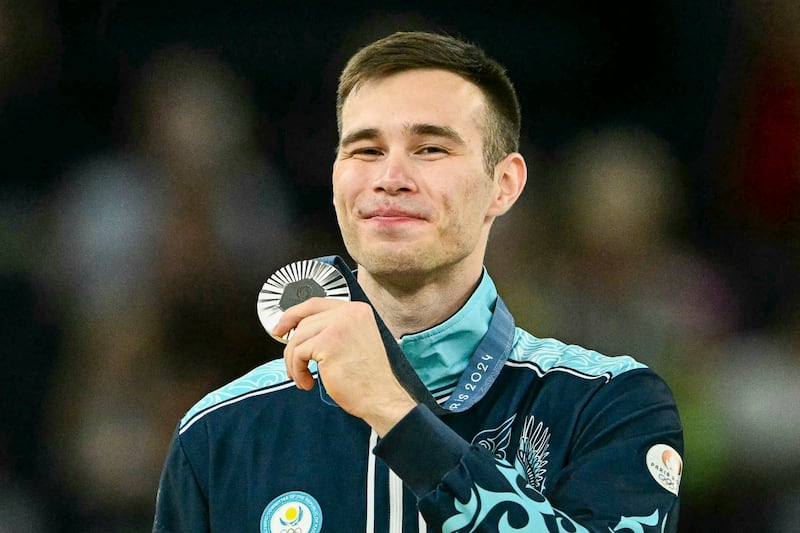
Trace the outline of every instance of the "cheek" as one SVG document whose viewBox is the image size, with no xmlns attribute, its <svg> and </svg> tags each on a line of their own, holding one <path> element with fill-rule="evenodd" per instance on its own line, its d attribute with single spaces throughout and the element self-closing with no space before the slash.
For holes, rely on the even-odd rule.
<svg viewBox="0 0 800 533">
<path fill-rule="evenodd" d="M 342 233 L 350 233 L 351 229 L 354 225 L 352 214 L 352 209 L 345 196 L 335 193 L 333 197 L 333 205 L 336 218 L 339 228 Z"/>
<path fill-rule="evenodd" d="M 369 168 L 357 161 L 349 160 L 334 163 L 332 171 L 332 186 L 334 195 L 346 199 L 350 199 L 355 196 L 357 192 L 366 187 L 369 180 Z"/>
<path fill-rule="evenodd" d="M 334 187 L 333 196 L 332 201 L 336 218 L 340 231 L 343 233 L 347 232 L 350 225 L 347 206 L 347 203 L 343 194 L 338 188 Z"/>
<path fill-rule="evenodd" d="M 457 197 L 453 197 L 449 199 L 457 216 L 469 224 L 471 220 L 477 223 L 482 223 L 487 212 L 490 201 L 490 192 L 485 183 L 479 182 L 474 182 L 471 186 L 464 188 Z"/>
<path fill-rule="evenodd" d="M 484 223 L 487 203 L 485 190 L 477 188 L 467 189 L 455 196 L 445 195 L 441 197 L 441 204 L 444 212 L 449 214 L 449 220 L 447 224 L 448 231 L 456 235 L 454 242 L 472 242 L 480 232 L 481 227 Z"/>
<path fill-rule="evenodd" d="M 349 203 L 353 203 L 349 199 L 352 194 L 351 190 L 352 188 L 350 179 L 349 181 L 345 173 L 334 171 L 332 181 L 333 203 L 338 215 L 344 215 L 346 207 Z"/>
</svg>

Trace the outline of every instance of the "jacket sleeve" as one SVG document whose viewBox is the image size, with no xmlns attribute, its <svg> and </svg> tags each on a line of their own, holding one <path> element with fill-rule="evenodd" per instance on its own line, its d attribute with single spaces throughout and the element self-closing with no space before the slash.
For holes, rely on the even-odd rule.
<svg viewBox="0 0 800 533">
<path fill-rule="evenodd" d="M 667 487 L 657 479 L 659 465 L 648 465 L 648 451 L 665 445 L 682 455 L 682 433 L 673 397 L 663 381 L 650 371 L 637 371 L 615 378 L 592 393 L 585 404 L 575 409 L 579 414 L 574 424 L 567 463 L 549 479 L 544 493 L 533 489 L 523 472 L 509 462 L 498 459 L 484 448 L 464 440 L 424 406 L 417 406 L 376 445 L 375 454 L 400 476 L 418 498 L 419 508 L 429 527 L 436 531 L 457 532 L 501 532 L 516 531 L 541 532 L 610 532 L 671 533 L 677 530 L 678 499 L 677 486 Z"/>
<path fill-rule="evenodd" d="M 162 473 L 157 494 L 155 515 L 153 527 L 153 533 L 198 533 L 210 531 L 208 520 L 208 510 L 207 499 L 200 487 L 193 468 L 184 451 L 177 429 L 173 436 Z"/>
</svg>

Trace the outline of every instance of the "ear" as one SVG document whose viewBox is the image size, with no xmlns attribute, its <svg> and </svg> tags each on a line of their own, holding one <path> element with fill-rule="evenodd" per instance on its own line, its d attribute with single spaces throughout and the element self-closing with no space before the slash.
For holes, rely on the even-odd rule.
<svg viewBox="0 0 800 533">
<path fill-rule="evenodd" d="M 521 154 L 516 152 L 509 154 L 496 165 L 494 178 L 495 182 L 495 189 L 494 196 L 488 210 L 487 215 L 495 217 L 501 216 L 511 208 L 524 189 L 527 178 L 527 169 L 525 161 Z"/>
</svg>

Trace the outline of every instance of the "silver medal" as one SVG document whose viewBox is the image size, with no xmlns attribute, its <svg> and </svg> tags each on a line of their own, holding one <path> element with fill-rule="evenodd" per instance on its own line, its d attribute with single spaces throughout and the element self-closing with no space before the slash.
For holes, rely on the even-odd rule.
<svg viewBox="0 0 800 533">
<path fill-rule="evenodd" d="M 257 313 L 260 320 L 267 333 L 280 342 L 287 343 L 287 338 L 272 335 L 272 331 L 285 310 L 312 297 L 322 297 L 350 301 L 350 295 L 349 288 L 342 274 L 332 265 L 315 260 L 303 260 L 284 266 L 269 277 L 260 291 L 257 303 Z"/>
</svg>

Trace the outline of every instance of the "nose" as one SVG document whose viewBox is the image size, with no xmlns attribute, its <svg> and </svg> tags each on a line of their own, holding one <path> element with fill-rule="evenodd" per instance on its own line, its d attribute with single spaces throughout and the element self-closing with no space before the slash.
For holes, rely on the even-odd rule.
<svg viewBox="0 0 800 533">
<path fill-rule="evenodd" d="M 384 165 L 374 183 L 374 188 L 376 192 L 384 192 L 388 194 L 393 195 L 416 190 L 416 169 L 412 162 L 404 155 L 395 153 L 386 157 L 384 161 Z"/>
</svg>

